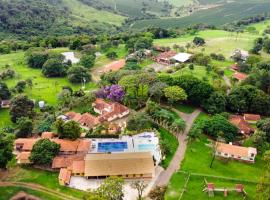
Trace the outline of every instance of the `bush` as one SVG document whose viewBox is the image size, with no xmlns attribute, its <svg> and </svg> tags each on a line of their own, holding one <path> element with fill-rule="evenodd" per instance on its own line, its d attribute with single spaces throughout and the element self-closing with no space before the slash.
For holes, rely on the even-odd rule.
<svg viewBox="0 0 270 200">
<path fill-rule="evenodd" d="M 85 82 L 89 82 L 91 79 L 91 73 L 90 75 L 89 70 L 81 66 L 73 66 L 75 67 L 71 67 L 68 71 L 67 73 L 68 75 L 68 80 L 73 83 L 81 83 L 85 81 Z"/>
</svg>

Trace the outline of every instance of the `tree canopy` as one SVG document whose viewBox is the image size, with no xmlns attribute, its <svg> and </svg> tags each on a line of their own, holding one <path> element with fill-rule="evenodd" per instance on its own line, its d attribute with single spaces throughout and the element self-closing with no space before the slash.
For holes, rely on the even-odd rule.
<svg viewBox="0 0 270 200">
<path fill-rule="evenodd" d="M 55 156 L 59 153 L 60 149 L 60 145 L 47 139 L 40 139 L 34 144 L 29 160 L 35 164 L 40 165 L 46 165 L 46 166 L 51 164 Z"/>
</svg>

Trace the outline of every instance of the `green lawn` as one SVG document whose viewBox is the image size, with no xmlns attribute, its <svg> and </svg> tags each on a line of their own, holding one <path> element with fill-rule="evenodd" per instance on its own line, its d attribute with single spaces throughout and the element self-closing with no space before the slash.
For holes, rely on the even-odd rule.
<svg viewBox="0 0 270 200">
<path fill-rule="evenodd" d="M 33 85 L 33 89 L 27 88 L 25 92 L 31 99 L 40 100 L 44 100 L 48 103 L 52 105 L 57 105 L 57 94 L 61 91 L 63 86 L 70 86 L 74 89 L 77 90 L 81 88 L 81 84 L 73 84 L 68 81 L 67 78 L 47 78 L 43 76 L 40 69 L 33 69 L 28 67 L 25 62 L 24 52 L 16 52 L 18 53 L 13 53 L 5 55 L 0 55 L 0 70 L 3 69 L 6 64 L 9 64 L 16 73 L 16 77 L 12 79 L 4 81 L 8 84 L 9 88 L 11 88 L 15 86 L 17 82 L 21 80 L 25 80 L 29 78 L 32 79 Z M 95 88 L 95 83 L 88 83 L 86 86 L 86 90 L 90 90 Z M 54 51 L 61 52 L 68 51 L 64 48 L 59 49 L 55 49 Z"/>
<path fill-rule="evenodd" d="M 161 140 L 169 144 L 170 144 L 170 153 L 166 155 L 166 157 L 162 162 L 162 164 L 161 162 L 162 167 L 167 168 L 175 153 L 177 149 L 179 144 L 177 138 L 171 134 L 171 133 L 166 130 L 162 128 L 160 128 L 159 131 Z"/>
<path fill-rule="evenodd" d="M 179 70 L 173 74 L 173 76 L 182 75 L 192 75 L 198 78 L 199 79 L 208 81 L 211 84 L 213 84 L 214 80 L 219 80 L 225 84 L 223 79 L 217 74 L 212 70 L 213 71 L 207 72 L 207 71 L 205 66 L 199 66 L 195 65 L 193 70 L 192 70 L 187 66 L 184 68 Z"/>
<path fill-rule="evenodd" d="M 14 187 L 9 186 L 11 187 L 0 187 L 0 200 L 5 200 L 9 199 L 13 196 L 17 194 L 19 192 L 23 191 L 27 193 L 28 194 L 33 195 L 42 199 L 51 200 L 59 200 L 59 198 L 49 195 L 45 193 L 29 189 L 20 187 Z"/>
<path fill-rule="evenodd" d="M 75 197 L 82 198 L 85 193 L 85 192 L 77 190 L 62 186 L 59 185 L 58 180 L 58 172 L 49 172 L 41 170 L 26 167 L 20 168 L 22 167 L 17 167 L 12 169 L 9 173 L 9 177 L 4 180 L 9 181 L 16 181 L 21 182 L 36 183 L 59 192 L 65 193 L 69 195 L 71 195 Z"/>
<path fill-rule="evenodd" d="M 126 17 L 109 12 L 108 11 L 98 10 L 85 4 L 78 0 L 63 0 L 63 4 L 69 8 L 72 14 L 73 19 L 72 22 L 76 25 L 87 24 L 87 23 L 91 24 L 95 21 L 102 23 L 107 23 L 119 26 L 123 23 Z"/>
<path fill-rule="evenodd" d="M 245 50 L 250 50 L 253 44 L 253 41 L 259 36 L 257 35 L 247 33 L 243 33 L 238 35 L 238 37 L 236 33 L 231 33 L 226 31 L 220 30 L 204 30 L 206 31 L 201 31 L 199 32 L 195 35 L 185 35 L 177 38 L 173 38 L 159 39 L 154 41 L 154 44 L 158 45 L 165 46 L 173 47 L 174 44 L 177 44 L 181 46 L 185 46 L 187 42 L 192 42 L 194 38 L 196 36 L 204 38 L 206 40 L 206 44 L 202 47 L 197 47 L 189 49 L 189 51 L 194 52 L 204 52 L 207 54 L 214 53 L 218 53 L 222 54 L 227 58 L 229 58 L 232 54 L 235 49 L 239 48 Z"/>
<path fill-rule="evenodd" d="M 214 183 L 216 187 L 221 188 L 235 188 L 235 185 L 240 183 L 238 182 L 239 181 L 220 179 L 221 178 L 212 178 L 200 176 L 197 176 L 191 175 L 187 185 L 187 187 L 182 196 L 181 200 L 193 200 L 195 199 L 206 200 L 210 199 L 207 193 L 202 191 L 205 187 L 205 185 L 204 178 L 208 182 Z M 183 191 L 184 186 L 188 176 L 188 174 L 179 172 L 174 174 L 168 187 L 165 197 L 166 200 L 179 200 L 180 195 Z M 245 182 L 241 182 L 244 186 L 244 188 L 248 195 L 248 199 L 254 199 L 254 197 L 256 189 L 256 184 L 254 183 Z M 227 197 L 226 198 L 226 199 L 231 200 L 239 200 L 243 199 L 243 196 L 235 192 L 229 192 Z M 210 198 L 214 200 L 221 200 L 225 199 L 223 193 L 221 192 L 215 192 L 215 196 Z"/>
<path fill-rule="evenodd" d="M 181 171 L 174 174 L 171 179 L 166 194 L 166 200 L 178 200 L 182 192 L 185 181 L 189 173 L 196 173 L 191 176 L 184 194 L 181 200 L 205 199 L 209 199 L 208 194 L 201 192 L 204 187 L 204 177 L 206 177 L 207 181 L 215 183 L 219 187 L 228 187 L 232 188 L 235 184 L 240 183 L 244 184 L 246 190 L 250 199 L 253 199 L 256 189 L 256 183 L 259 179 L 262 174 L 265 163 L 260 156 L 257 156 L 255 164 L 251 164 L 234 161 L 225 161 L 218 158 L 215 159 L 212 168 L 210 168 L 210 165 L 212 157 L 212 149 L 208 146 L 209 142 L 205 135 L 201 135 L 199 138 L 192 141 L 189 141 L 186 152 L 185 157 L 181 165 Z M 199 123 L 199 121 L 209 118 L 209 116 L 202 112 L 195 121 L 195 123 Z M 241 199 L 241 197 L 234 193 L 229 193 L 228 199 Z M 213 199 L 224 199 L 223 194 L 216 194 Z M 237 180 L 231 180 L 223 179 L 222 177 L 230 179 L 239 179 Z"/>
<path fill-rule="evenodd" d="M 15 78 L 4 81 L 10 89 L 14 87 L 18 81 L 29 79 L 32 79 L 33 84 L 32 88 L 27 87 L 24 92 L 28 97 L 37 101 L 42 100 L 51 105 L 57 105 L 57 96 L 61 91 L 63 86 L 71 86 L 74 90 L 78 90 L 81 88 L 81 84 L 74 84 L 70 83 L 66 77 L 60 78 L 46 78 L 42 73 L 40 69 L 35 69 L 29 68 L 25 62 L 24 52 L 18 52 L 4 55 L 0 55 L 0 71 L 4 70 L 5 65 L 10 65 L 12 69 L 16 72 Z M 0 127 L 3 127 L 5 125 L 10 125 L 12 124 L 9 118 L 9 109 L 2 109 L 0 112 Z M 86 90 L 92 90 L 96 88 L 96 85 L 91 82 L 86 85 Z M 69 50 L 66 48 L 59 48 L 50 50 L 51 51 L 59 53 L 64 52 Z"/>
<path fill-rule="evenodd" d="M 1 109 L 0 112 L 0 128 L 5 126 L 12 125 L 12 123 L 9 116 L 9 109 Z"/>
<path fill-rule="evenodd" d="M 181 112 L 188 114 L 190 114 L 194 112 L 196 108 L 196 107 L 191 105 L 178 103 L 176 104 L 175 104 L 172 106 Z"/>
</svg>

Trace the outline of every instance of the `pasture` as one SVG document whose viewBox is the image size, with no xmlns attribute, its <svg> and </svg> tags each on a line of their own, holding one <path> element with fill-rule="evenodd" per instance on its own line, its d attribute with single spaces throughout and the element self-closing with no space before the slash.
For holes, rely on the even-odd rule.
<svg viewBox="0 0 270 200">
<path fill-rule="evenodd" d="M 206 9 L 195 12 L 189 16 L 184 17 L 180 18 L 178 17 L 154 19 L 142 20 L 135 22 L 132 26 L 132 28 L 137 29 L 144 28 L 150 26 L 150 25 L 165 28 L 174 27 L 183 28 L 191 26 L 200 23 L 204 23 L 217 26 L 221 26 L 231 22 L 236 21 L 240 19 L 267 12 L 269 12 L 270 2 L 265 0 L 250 0 L 246 1 L 242 0 L 239 0 L 232 3 L 228 3 L 222 4 L 217 7 Z M 217 3 L 217 0 L 201 0 L 200 3 Z"/>
<path fill-rule="evenodd" d="M 98 10 L 85 4 L 78 0 L 63 0 L 63 4 L 68 7 L 68 8 L 71 12 L 72 18 L 72 23 L 79 26 L 82 25 L 92 23 L 93 26 L 93 22 L 96 21 L 102 23 L 108 23 L 114 25 L 119 26 L 124 22 L 125 18 L 124 16 L 119 15 L 103 10 Z"/>
<path fill-rule="evenodd" d="M 16 73 L 15 78 L 3 81 L 8 85 L 9 89 L 10 88 L 14 87 L 18 81 L 29 79 L 32 79 L 33 84 L 33 88 L 26 88 L 25 93 L 32 99 L 39 100 L 43 100 L 52 105 L 56 105 L 57 101 L 57 94 L 61 91 L 63 86 L 71 86 L 74 90 L 78 90 L 81 88 L 81 84 L 73 84 L 68 81 L 66 77 L 60 78 L 46 78 L 42 73 L 40 69 L 33 69 L 28 67 L 25 61 L 25 57 L 24 52 L 17 52 L 9 54 L 0 56 L 0 70 L 2 70 L 6 65 L 10 65 L 10 69 L 13 69 Z M 91 82 L 86 85 L 86 90 L 92 90 L 96 86 Z M 67 49 L 63 48 L 54 50 L 55 51 L 62 52 L 67 51 Z"/>
<path fill-rule="evenodd" d="M 155 15 L 158 16 L 169 14 L 165 8 L 164 10 L 165 4 L 163 1 L 137 0 L 136 1 L 132 0 L 100 0 L 99 3 L 104 5 L 105 6 L 109 6 L 113 10 L 125 15 L 133 17 L 142 17 L 144 14 L 141 9 L 145 9 L 146 13 L 150 13 Z"/>
<path fill-rule="evenodd" d="M 232 54 L 235 49 L 239 48 L 247 51 L 251 49 L 254 41 L 258 36 L 258 35 L 245 32 L 240 34 L 234 33 L 229 32 L 221 30 L 204 30 L 206 31 L 201 31 L 193 35 L 188 34 L 177 38 L 159 39 L 154 41 L 155 46 L 156 45 L 173 47 L 174 44 L 185 47 L 186 43 L 192 43 L 194 37 L 201 37 L 205 39 L 206 43 L 204 46 L 200 47 L 194 47 L 194 46 L 189 49 L 189 51 L 194 52 L 203 52 L 207 54 L 214 53 L 222 54 L 227 58 L 229 58 Z"/>
</svg>

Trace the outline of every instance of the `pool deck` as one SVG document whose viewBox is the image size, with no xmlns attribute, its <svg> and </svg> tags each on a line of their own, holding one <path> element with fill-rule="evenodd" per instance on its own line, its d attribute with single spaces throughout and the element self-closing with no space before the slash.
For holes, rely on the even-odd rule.
<svg viewBox="0 0 270 200">
<path fill-rule="evenodd" d="M 107 152 L 113 153 L 134 152 L 151 152 L 155 159 L 157 163 L 156 164 L 160 163 L 162 159 L 161 152 L 159 144 L 159 139 L 154 132 L 147 132 L 132 136 L 123 136 L 119 139 L 92 139 L 92 147 L 89 153 L 104 153 L 104 151 L 99 151 L 99 147 L 98 149 L 100 143 L 109 143 L 126 142 L 127 144 L 127 149 L 122 149 L 122 151 L 113 151 L 113 147 L 111 152 L 109 151 Z"/>
</svg>

